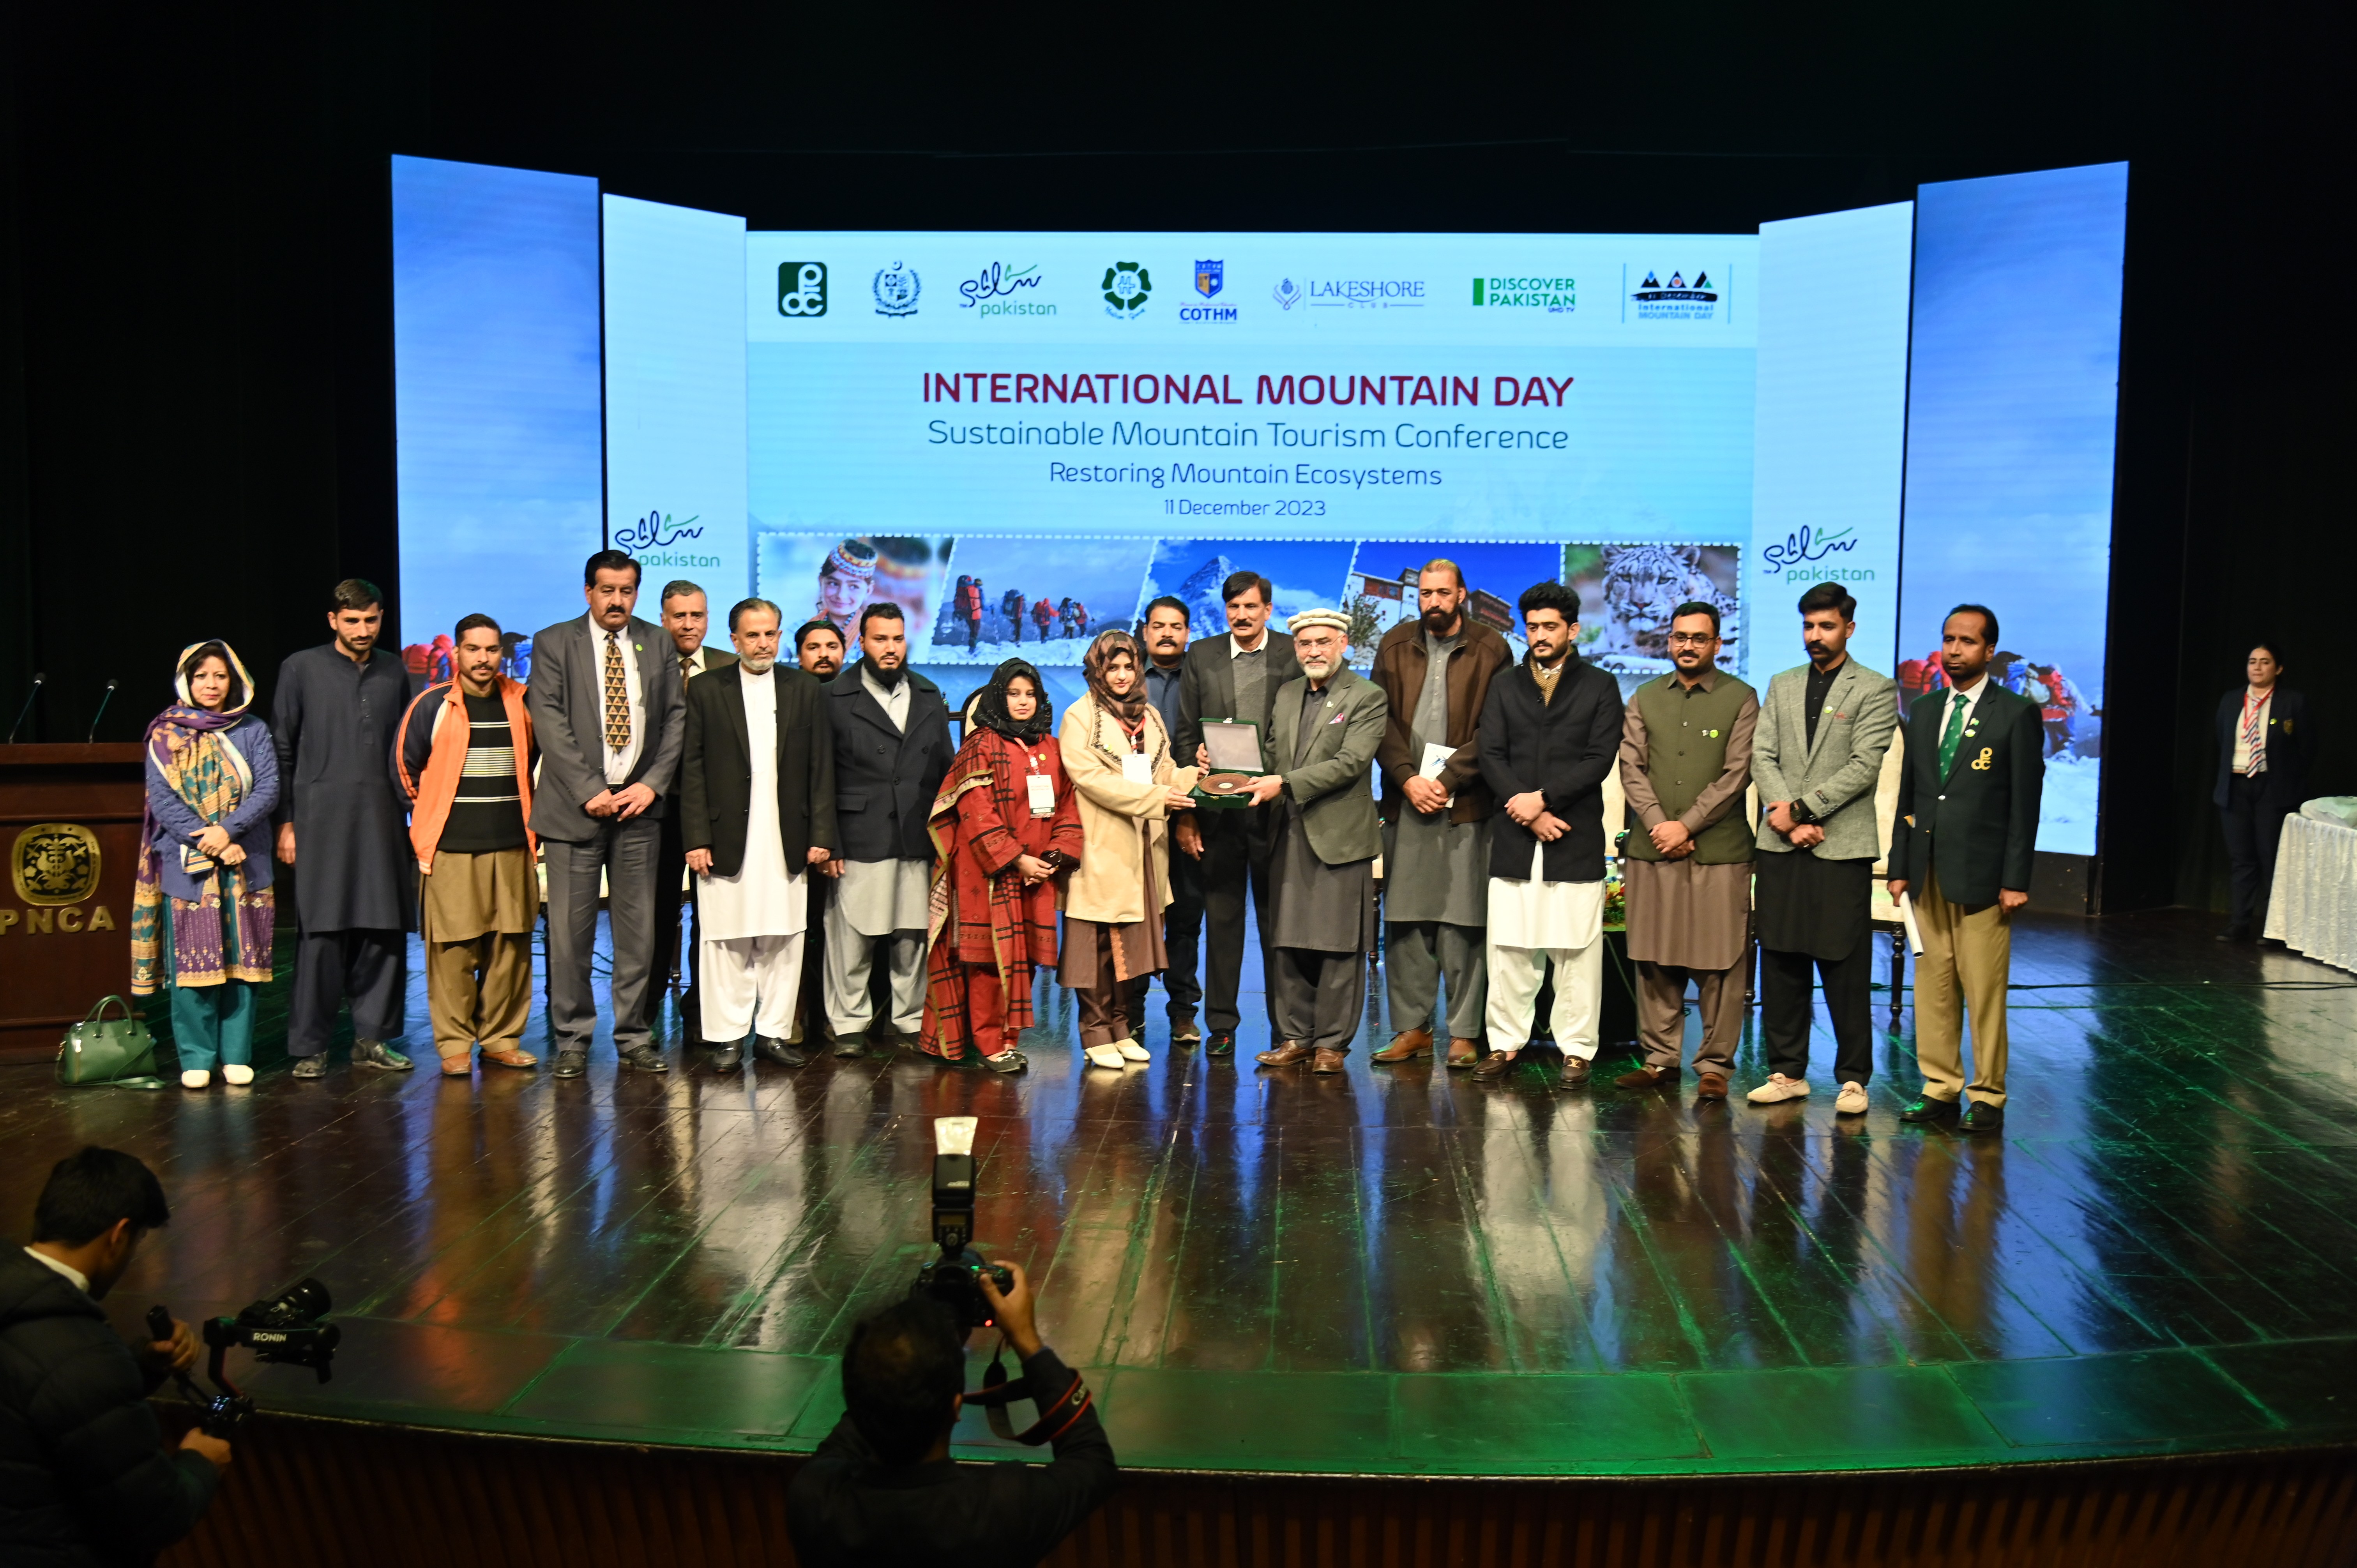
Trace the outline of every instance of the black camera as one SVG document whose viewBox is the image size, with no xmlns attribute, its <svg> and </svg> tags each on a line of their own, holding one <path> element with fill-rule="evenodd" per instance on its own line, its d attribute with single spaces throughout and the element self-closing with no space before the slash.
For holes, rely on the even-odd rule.
<svg viewBox="0 0 2357 1568">
<path fill-rule="evenodd" d="M 254 1302 L 235 1316 L 210 1318 L 202 1325 L 201 1335 L 209 1349 L 208 1376 L 219 1391 L 206 1396 L 184 1371 L 175 1374 L 186 1398 L 201 1412 L 200 1425 L 209 1435 L 227 1439 L 254 1409 L 254 1402 L 226 1376 L 225 1359 L 229 1349 L 242 1346 L 252 1350 L 259 1361 L 311 1368 L 321 1384 L 330 1380 L 333 1356 L 340 1339 L 340 1328 L 325 1318 L 332 1305 L 328 1288 L 315 1279 L 306 1278 L 275 1296 Z M 146 1315 L 149 1333 L 158 1341 L 170 1338 L 174 1323 L 167 1306 L 156 1305 Z"/>
<path fill-rule="evenodd" d="M 975 1281 L 985 1268 L 1001 1294 L 1013 1289 L 1013 1273 L 1002 1266 L 987 1264 L 971 1246 L 977 1164 L 971 1151 L 978 1120 L 971 1117 L 935 1118 L 936 1149 L 932 1173 L 932 1237 L 942 1252 L 921 1267 L 909 1294 L 931 1297 L 945 1305 L 958 1321 L 961 1336 L 995 1325 L 995 1314 Z"/>
</svg>

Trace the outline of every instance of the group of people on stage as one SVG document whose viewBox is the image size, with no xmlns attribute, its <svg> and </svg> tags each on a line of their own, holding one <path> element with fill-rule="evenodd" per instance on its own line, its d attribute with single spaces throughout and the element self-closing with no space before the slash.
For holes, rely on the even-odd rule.
<svg viewBox="0 0 2357 1568">
<path fill-rule="evenodd" d="M 953 714 L 939 687 L 909 668 L 902 609 L 871 602 L 850 630 L 823 617 L 787 632 L 776 605 L 749 597 L 727 610 L 723 652 L 699 585 L 667 584 L 656 623 L 639 618 L 640 564 L 611 549 L 587 561 L 584 616 L 539 631 L 529 686 L 502 673 L 502 628 L 481 614 L 457 625 L 451 679 L 419 692 L 380 637 L 382 596 L 360 579 L 336 587 L 328 642 L 285 661 L 266 726 L 235 652 L 215 640 L 183 652 L 175 703 L 148 729 L 150 819 L 135 914 L 135 989 L 168 989 L 186 1083 L 250 1080 L 254 986 L 270 976 L 274 859 L 302 879 L 289 1043 L 297 1078 L 318 1078 L 339 1005 L 350 1000 L 358 1064 L 399 1070 L 406 929 L 422 936 L 434 1038 L 445 1073 L 539 1065 L 522 1044 L 544 865 L 549 1026 L 560 1078 L 583 1073 L 599 1015 L 590 979 L 598 904 L 609 908 L 611 1036 L 624 1065 L 665 1071 L 654 1025 L 689 911 L 685 1036 L 724 1071 L 752 1052 L 784 1066 L 888 1045 L 1017 1072 L 1039 967 L 1076 993 L 1083 1051 L 1100 1068 L 1145 1060 L 1146 987 L 1164 977 L 1173 1044 L 1233 1055 L 1248 911 L 1264 958 L 1272 1068 L 1339 1072 L 1356 1036 L 1379 920 L 1393 1036 L 1372 1059 L 1393 1065 L 1435 1055 L 1485 1079 L 1515 1069 L 1551 970 L 1561 1084 L 1585 1084 L 1598 1047 L 1606 892 L 1605 783 L 1616 771 L 1626 805 L 1626 913 L 1644 1059 L 1617 1083 L 1660 1090 L 1681 1080 L 1686 988 L 1700 990 L 1699 1096 L 1727 1096 L 1756 939 L 1770 1077 L 1748 1096 L 1763 1104 L 1806 1096 L 1813 977 L 1821 975 L 1836 1048 L 1837 1112 L 1863 1112 L 1872 1072 L 1867 929 L 1883 758 L 1900 720 L 1892 682 L 1849 655 L 1856 602 L 1835 583 L 1811 587 L 1798 605 L 1806 661 L 1756 691 L 1722 669 L 1717 607 L 1679 606 L 1668 640 L 1673 670 L 1633 692 L 1578 657 L 1580 599 L 1552 580 L 1520 596 L 1524 656 L 1473 615 L 1460 569 L 1435 559 L 1417 576 L 1417 613 L 1384 634 L 1367 678 L 1350 667 L 1348 618 L 1310 608 L 1274 631 L 1268 580 L 1239 571 L 1222 585 L 1227 628 L 1200 638 L 1176 597 L 1088 642 L 1084 693 L 1058 715 L 1039 669 L 1011 658 Z M 2002 1123 L 2009 916 L 2027 900 L 2045 752 L 2038 709 L 1987 679 L 1997 617 L 1966 604 L 1944 624 L 1944 691 L 1914 704 L 1888 861 L 1890 892 L 1910 895 L 1922 941 L 1916 1031 L 1924 1087 L 1905 1118 Z M 1214 768 L 1206 726 L 1255 737 L 1259 766 Z"/>
</svg>

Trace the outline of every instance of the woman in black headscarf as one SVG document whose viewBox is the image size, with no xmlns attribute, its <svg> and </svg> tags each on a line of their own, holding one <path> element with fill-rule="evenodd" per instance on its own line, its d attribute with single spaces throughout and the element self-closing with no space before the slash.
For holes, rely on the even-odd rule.
<svg viewBox="0 0 2357 1568">
<path fill-rule="evenodd" d="M 1092 1065 L 1111 1069 L 1148 1059 L 1146 1049 L 1132 1038 L 1126 1009 L 1133 984 L 1168 966 L 1162 929 L 1169 896 L 1168 823 L 1190 808 L 1196 768 L 1177 767 L 1158 711 L 1146 698 L 1144 653 L 1129 633 L 1113 628 L 1094 638 L 1083 660 L 1089 693 L 1067 710 L 1061 725 L 1062 755 L 1080 799 L 1081 866 L 1064 888 L 1065 940 L 1059 968 L 1060 983 L 1079 993 L 1082 1045 Z"/>
<path fill-rule="evenodd" d="M 1022 660 L 1007 660 L 968 706 L 967 734 L 933 805 L 929 825 L 937 852 L 931 908 L 928 997 L 920 1048 L 946 1061 L 962 1061 L 971 1047 L 994 1071 L 1018 1072 L 1027 1064 L 1016 1044 L 1031 1022 L 1034 968 L 1056 959 L 1055 872 L 1081 856 L 1082 830 L 1038 670 Z"/>
</svg>

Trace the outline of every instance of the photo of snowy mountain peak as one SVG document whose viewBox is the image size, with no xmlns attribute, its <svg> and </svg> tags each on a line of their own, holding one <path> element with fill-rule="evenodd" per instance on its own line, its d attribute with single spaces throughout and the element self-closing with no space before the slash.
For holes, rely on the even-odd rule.
<svg viewBox="0 0 2357 1568">
<path fill-rule="evenodd" d="M 1290 616 L 1308 608 L 1344 608 L 1344 591 L 1356 545 L 1351 541 L 1254 541 L 1191 539 L 1164 541 L 1155 546 L 1147 584 L 1138 601 L 1140 607 L 1157 596 L 1175 596 L 1188 606 L 1192 637 L 1202 638 L 1227 630 L 1222 586 L 1234 573 L 1251 571 L 1270 581 L 1274 611 L 1270 624 L 1276 630 L 1287 629 Z"/>
</svg>

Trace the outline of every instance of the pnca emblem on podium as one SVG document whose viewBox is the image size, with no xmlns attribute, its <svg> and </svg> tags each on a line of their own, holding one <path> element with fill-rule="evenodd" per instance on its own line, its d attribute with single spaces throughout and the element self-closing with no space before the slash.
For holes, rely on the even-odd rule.
<svg viewBox="0 0 2357 1568">
<path fill-rule="evenodd" d="M 27 906 L 62 906 L 81 903 L 98 890 L 102 862 L 100 843 L 92 830 L 74 822 L 45 822 L 29 825 L 17 833 L 10 852 L 9 867 L 16 894 Z"/>
</svg>

